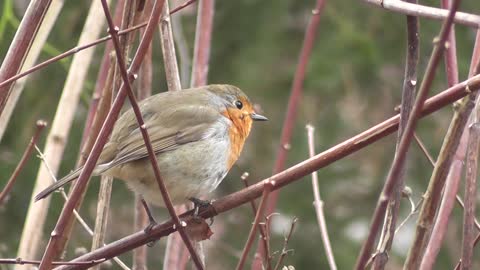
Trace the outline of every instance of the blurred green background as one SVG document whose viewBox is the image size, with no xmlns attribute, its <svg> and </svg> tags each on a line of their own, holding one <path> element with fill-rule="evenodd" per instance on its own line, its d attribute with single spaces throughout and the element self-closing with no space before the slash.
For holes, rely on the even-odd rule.
<svg viewBox="0 0 480 270">
<path fill-rule="evenodd" d="M 292 166 L 308 157 L 305 124 L 315 125 L 316 152 L 321 152 L 395 114 L 394 107 L 400 103 L 405 57 L 406 16 L 369 6 L 359 1 L 327 1 L 308 68 L 287 165 Z M 306 26 L 315 2 L 290 0 L 258 1 L 251 0 L 231 1 L 216 0 L 209 75 L 209 82 L 234 84 L 242 88 L 261 108 L 270 121 L 255 126 L 241 158 L 212 197 L 217 198 L 242 188 L 241 174 L 248 170 L 251 184 L 271 175 L 293 78 Z M 320 187 L 331 241 L 339 270 L 352 268 L 368 228 L 371 216 L 393 156 L 396 137 L 392 135 L 347 158 L 341 160 L 319 171 Z M 30 139 L 37 119 L 52 121 L 71 59 L 67 59 L 51 65 L 31 75 L 0 145 L 0 187 L 4 186 Z M 301 269 L 328 269 L 312 203 L 313 199 L 310 176 L 281 189 L 277 213 L 272 219 L 271 244 L 275 262 L 293 217 L 298 217 L 299 221 L 288 248 L 292 250 L 283 263 Z M 217 217 L 213 226 L 214 236 L 206 243 L 208 269 L 229 269 L 235 266 L 248 234 L 253 217 L 250 207 L 246 205 Z M 0 258 L 15 257 L 39 162 L 34 156 L 22 172 L 7 204 L 0 208 Z M 65 5 L 39 60 L 43 60 L 76 46 L 91 1 L 65 1 Z M 96 53 L 68 141 L 59 175 L 64 175 L 73 168 L 78 154 L 78 148 L 104 45 L 95 48 Z M 120 182 L 115 182 L 107 238 L 109 242 L 130 234 L 133 226 L 133 194 Z M 0 0 L 0 60 L 5 56 L 28 0 Z M 437 154 L 452 114 L 451 108 L 447 107 L 420 122 L 418 132 L 432 154 Z M 462 212 L 457 206 L 435 269 L 452 269 L 460 255 Z M 432 168 L 414 144 L 408 158 L 407 185 L 413 189 L 413 199 L 418 200 L 425 189 Z M 466 79 L 476 31 L 463 26 L 456 26 L 460 80 Z M 432 40 L 440 28 L 440 22 L 420 19 L 419 82 L 432 49 Z M 400 269 L 414 233 L 414 218 L 404 226 L 396 237 L 387 269 Z M 193 47 L 196 13 L 195 5 L 176 15 L 184 32 L 191 56 Z M 153 42 L 154 58 L 154 92 L 165 91 L 166 87 L 158 35 Z M 92 181 L 81 211 L 82 216 L 93 226 L 99 181 Z M 65 258 L 73 258 L 78 247 L 90 247 L 90 237 L 77 225 Z M 54 194 L 45 231 L 49 236 L 64 202 L 58 194 Z M 159 269 L 163 258 L 165 240 L 149 250 L 149 269 Z M 447 87 L 443 63 L 439 68 L 432 92 L 437 93 Z M 461 10 L 479 14 L 480 7 L 475 0 L 463 1 Z M 154 209 L 158 221 L 166 220 L 167 216 L 165 209 Z M 409 213 L 409 203 L 403 199 L 400 221 Z M 439 1 L 428 0 L 421 3 L 438 7 Z M 130 265 L 131 252 L 120 257 Z M 171 8 L 183 2 L 172 1 Z M 44 146 L 45 132 L 39 145 Z M 480 267 L 480 261 L 477 256 L 476 267 Z"/>
</svg>

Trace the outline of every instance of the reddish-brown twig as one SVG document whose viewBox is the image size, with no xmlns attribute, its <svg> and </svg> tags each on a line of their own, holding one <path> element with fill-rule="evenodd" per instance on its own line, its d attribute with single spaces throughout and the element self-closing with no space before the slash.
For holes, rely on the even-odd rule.
<svg viewBox="0 0 480 270">
<path fill-rule="evenodd" d="M 408 3 L 409 2 L 394 0 L 362 0 L 362 1 L 375 6 L 383 8 L 387 10 L 408 15 L 432 19 L 439 20 L 445 20 L 448 15 L 448 10 L 421 5 Z M 456 12 L 454 19 L 455 24 L 461 24 L 476 28 L 480 25 L 480 16 L 473 14 L 466 13 L 462 12 Z"/>
<path fill-rule="evenodd" d="M 402 92 L 402 97 L 400 113 L 400 125 L 397 134 L 396 149 L 398 152 L 398 147 L 412 109 L 414 103 L 417 83 L 417 67 L 419 56 L 419 34 L 418 17 L 411 16 L 407 16 L 407 38 L 405 71 Z M 396 185 L 393 197 L 388 207 L 381 235 L 378 243 L 378 247 L 373 259 L 373 264 L 372 269 L 377 270 L 383 270 L 388 260 L 388 253 L 391 248 L 395 234 L 395 230 L 401 202 L 401 194 L 405 185 L 405 180 L 404 176 L 406 168 L 405 163 L 400 170 L 398 184 Z M 410 0 L 407 2 L 417 3 L 417 0 Z"/>
<path fill-rule="evenodd" d="M 215 0 L 200 0 L 198 7 L 195 41 L 191 79 L 190 83 L 193 87 L 205 85 L 207 83 L 208 65 L 210 54 L 210 45 L 213 26 L 214 6 Z"/>
<path fill-rule="evenodd" d="M 0 70 L 0 82 L 5 81 L 6 79 L 11 77 L 19 71 L 26 57 L 37 32 L 50 5 L 51 0 L 40 0 L 31 2 L 30 3 L 17 30 L 13 40 L 10 45 L 9 49 L 2 63 Z M 11 82 L 0 85 L 0 115 L 3 111 L 3 109 L 10 94 L 12 83 Z"/>
<path fill-rule="evenodd" d="M 140 101 L 150 96 L 152 92 L 152 80 L 153 76 L 152 59 L 152 46 L 149 46 L 144 60 L 139 71 L 139 79 L 137 91 L 137 96 Z M 148 225 L 148 216 L 143 206 L 141 195 L 137 194 L 135 195 L 134 216 L 134 222 L 133 231 L 138 231 L 147 227 Z M 145 245 L 133 250 L 132 269 L 135 270 L 142 270 L 147 269 L 147 246 Z M 152 9 L 153 2 L 148 0 L 145 4 L 142 15 L 137 17 L 137 22 L 148 20 L 149 13 Z M 140 30 L 141 35 L 143 34 L 143 30 Z M 167 0 L 164 5 L 168 2 Z"/>
<path fill-rule="evenodd" d="M 382 221 L 384 218 L 387 205 L 392 196 L 394 189 L 398 185 L 404 162 L 405 162 L 407 153 L 412 140 L 414 131 L 420 115 L 422 108 L 432 84 L 435 74 L 436 69 L 440 61 L 445 48 L 445 43 L 449 33 L 450 28 L 453 23 L 454 15 L 461 1 L 457 0 L 453 2 L 449 16 L 443 25 L 438 38 L 436 42 L 431 56 L 415 102 L 401 139 L 398 145 L 398 148 L 381 194 L 378 201 L 371 223 L 370 231 L 357 260 L 355 269 L 364 269 L 372 251 L 375 240 L 380 230 Z"/>
<path fill-rule="evenodd" d="M 36 65 L 29 69 L 21 73 L 14 75 L 7 76 L 4 78 L 0 76 L 0 99 L 6 89 L 5 86 L 19 79 L 40 69 L 50 64 L 72 55 L 78 52 L 110 40 L 112 38 L 110 35 L 87 44 L 73 48 L 55 57 L 49 59 L 41 63 Z M 120 31 L 119 30 L 118 35 L 124 35 L 131 32 L 147 26 L 147 23 L 143 23 Z M 176 8 L 171 11 L 170 14 L 171 15 L 179 11 L 195 2 L 195 1 L 190 0 Z"/>
<path fill-rule="evenodd" d="M 53 259 L 57 253 L 57 246 L 59 238 L 63 235 L 65 227 L 72 214 L 73 210 L 83 191 L 94 168 L 102 150 L 113 128 L 113 126 L 119 114 L 127 94 L 125 83 L 121 88 L 114 102 L 96 141 L 81 173 L 73 188 L 71 195 L 65 205 L 49 241 L 39 268 L 42 270 L 50 269 Z M 163 0 L 156 1 L 145 31 L 129 70 L 129 80 L 135 80 L 134 75 L 138 70 L 144 57 L 153 36 L 154 29 L 158 23 L 163 6 Z"/>
<path fill-rule="evenodd" d="M 415 134 L 415 139 L 417 143 L 421 149 L 426 158 L 430 161 L 429 162 L 432 166 L 433 167 L 435 166 L 435 162 L 430 154 L 426 148 L 424 144 L 419 137 Z M 458 194 L 456 196 L 456 201 L 461 208 L 464 209 L 464 204 L 462 200 Z M 476 218 L 474 221 L 476 227 L 480 232 L 480 224 Z M 451 165 L 453 166 L 453 169 L 456 169 L 456 166 Z"/>
<path fill-rule="evenodd" d="M 420 212 L 413 244 L 409 252 L 405 266 L 407 268 L 417 268 L 429 238 L 432 226 L 437 214 L 437 210 L 445 183 L 446 178 L 449 172 L 453 175 L 461 175 L 461 172 L 451 172 L 454 170 L 461 170 L 467 147 L 468 139 L 468 132 L 465 131 L 470 114 L 473 109 L 475 100 L 477 99 L 478 93 L 474 92 L 455 104 L 454 108 L 455 112 L 453 116 L 448 130 L 441 147 L 427 190 L 423 196 L 425 200 L 423 204 Z M 478 74 L 480 70 L 480 63 L 478 62 L 480 50 L 480 46 L 479 38 L 480 32 L 477 31 L 477 37 L 472 58 L 471 69 L 469 74 Z M 441 222 L 448 222 L 448 220 L 444 220 Z M 451 163 L 455 163 L 453 167 Z M 460 179 L 455 180 L 460 182 Z"/>
<path fill-rule="evenodd" d="M 25 150 L 23 155 L 20 161 L 12 174 L 3 190 L 0 193 L 0 205 L 4 203 L 7 196 L 9 194 L 15 183 L 19 174 L 20 173 L 30 157 L 35 145 L 41 134 L 41 133 L 48 123 L 42 120 L 38 120 L 36 123 L 36 128 L 34 134 L 31 139 L 30 142 Z"/>
<path fill-rule="evenodd" d="M 325 5 L 326 0 L 317 0 L 306 29 L 302 46 L 300 53 L 298 62 L 293 81 L 285 118 L 283 124 L 282 132 L 280 140 L 280 144 L 278 147 L 276 159 L 273 171 L 274 174 L 284 170 L 288 149 L 295 124 L 298 106 L 300 102 L 303 89 L 303 85 L 308 63 L 310 59 L 310 56 L 319 27 L 321 15 Z M 253 262 L 252 269 L 255 270 L 262 270 L 262 258 L 266 258 L 266 251 L 264 250 L 262 245 L 258 245 L 257 252 L 260 256 L 255 257 Z M 272 192 L 272 193 L 267 202 L 265 213 L 268 215 L 274 212 L 278 198 L 278 192 Z"/>
<path fill-rule="evenodd" d="M 446 46 L 445 53 L 445 66 L 448 86 L 450 87 L 458 83 L 459 80 L 458 75 L 458 70 L 457 59 L 456 46 L 455 29 L 455 25 L 452 25 L 450 32 L 448 36 L 447 41 L 448 46 Z M 441 7 L 444 9 L 449 9 L 452 0 L 441 0 Z"/>
<path fill-rule="evenodd" d="M 328 233 L 324 211 L 323 205 L 324 205 L 323 201 L 320 195 L 318 179 L 318 174 L 316 171 L 312 173 L 312 188 L 314 196 L 314 201 L 313 203 L 322 240 L 325 251 L 330 269 L 335 270 L 337 269 Z M 314 127 L 310 125 L 306 125 L 307 133 L 307 137 L 309 153 L 309 157 L 315 156 L 314 130 Z"/>
<path fill-rule="evenodd" d="M 267 252 L 266 251 L 267 256 L 266 265 L 266 270 L 271 269 L 271 258 L 268 247 L 269 245 L 267 237 L 268 237 L 266 230 L 268 227 L 266 223 L 266 221 L 264 225 L 260 224 L 259 225 L 259 232 L 261 236 L 262 243 L 264 247 L 263 247 Z M 249 187 L 250 185 L 247 178 L 248 178 L 249 174 L 248 172 L 244 172 L 241 177 L 242 182 L 243 182 L 245 187 Z M 254 199 L 250 203 L 254 216 L 257 212 L 257 207 Z"/>
<path fill-rule="evenodd" d="M 106 261 L 106 259 L 100 259 L 96 260 L 87 261 L 79 262 L 73 262 L 57 261 L 53 261 L 52 264 L 57 266 L 66 265 L 76 266 L 78 265 L 85 266 L 89 266 L 98 264 Z M 18 258 L 14 259 L 0 259 L 0 264 L 16 264 L 23 265 L 27 264 L 38 265 L 40 264 L 40 261 L 36 260 L 25 260 L 21 258 Z"/>
<path fill-rule="evenodd" d="M 454 205 L 455 201 L 455 196 L 458 190 L 459 183 L 458 179 L 460 179 L 461 170 L 453 169 L 457 166 L 463 166 L 458 162 L 452 162 L 452 169 L 447 177 L 445 190 L 438 215 L 437 221 L 434 226 L 430 240 L 427 248 L 423 257 L 420 265 L 420 269 L 432 269 L 436 260 L 439 251 L 446 231 L 447 230 L 448 220 Z"/>
<path fill-rule="evenodd" d="M 477 184 L 478 166 L 478 158 L 480 151 L 480 104 L 478 101 L 474 113 L 473 122 L 469 128 L 469 138 L 466 162 L 465 190 L 464 217 L 462 247 L 462 253 L 461 260 L 463 269 L 472 269 L 472 262 L 474 243 L 475 242 L 474 238 L 475 230 L 474 225 L 475 217 Z"/>
<path fill-rule="evenodd" d="M 353 153 L 375 142 L 397 130 L 399 121 L 399 115 L 397 115 L 343 142 L 338 144 L 311 158 L 293 166 L 288 169 L 268 178 L 277 184 L 273 188 L 278 189 L 300 179 L 305 176 Z M 95 251 L 83 255 L 73 260 L 78 261 L 90 260 L 100 258 L 108 258 L 118 255 L 172 233 L 176 230 L 173 226 L 172 220 L 154 226 L 150 234 L 146 234 L 142 231 L 128 236 Z M 200 213 L 200 217 L 208 218 L 230 210 L 261 196 L 263 191 L 263 180 L 256 184 L 212 202 L 212 207 Z M 477 91 L 480 86 L 480 75 L 477 75 L 427 100 L 424 105 L 422 112 L 422 116 L 432 113 L 444 106 L 469 94 L 473 91 Z M 182 217 L 187 217 L 193 213 L 190 211 L 179 216 Z M 62 267 L 59 269 L 73 269 L 70 267 Z M 80 266 L 75 269 L 85 269 Z"/>
<path fill-rule="evenodd" d="M 267 180 L 263 182 L 263 188 L 262 197 L 258 208 L 255 217 L 254 221 L 252 225 L 245 245 L 240 259 L 237 265 L 236 269 L 239 270 L 243 269 L 244 265 L 245 265 L 246 259 L 251 248 L 256 235 L 257 230 L 259 226 L 260 219 L 262 218 L 264 212 L 265 206 L 268 196 L 270 192 L 275 186 L 275 182 L 267 179 Z"/>
</svg>

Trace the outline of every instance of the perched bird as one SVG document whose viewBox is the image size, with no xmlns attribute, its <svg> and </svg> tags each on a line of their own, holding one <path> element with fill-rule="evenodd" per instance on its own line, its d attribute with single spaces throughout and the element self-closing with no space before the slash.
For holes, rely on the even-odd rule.
<svg viewBox="0 0 480 270">
<path fill-rule="evenodd" d="M 256 113 L 248 97 L 236 86 L 217 84 L 170 92 L 164 92 L 152 96 L 138 103 L 150 137 L 153 149 L 156 154 L 160 172 L 174 204 L 183 203 L 188 199 L 197 198 L 206 194 L 217 188 L 239 156 L 250 132 L 253 121 L 266 121 L 267 118 Z M 105 175 L 124 180 L 133 191 L 141 194 L 146 201 L 158 206 L 164 206 L 164 202 L 160 193 L 142 136 L 133 110 L 129 109 L 119 117 L 93 171 L 93 175 Z M 84 167 L 80 167 L 39 193 L 34 200 L 39 200 L 78 177 Z"/>
</svg>

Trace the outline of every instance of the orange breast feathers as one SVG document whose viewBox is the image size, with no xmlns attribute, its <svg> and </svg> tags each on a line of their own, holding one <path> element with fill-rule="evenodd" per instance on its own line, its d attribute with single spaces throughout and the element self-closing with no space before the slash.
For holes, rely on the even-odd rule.
<svg viewBox="0 0 480 270">
<path fill-rule="evenodd" d="M 246 100 L 244 103 L 244 109 L 240 110 L 236 108 L 227 108 L 227 110 L 223 112 L 223 115 L 230 119 L 233 122 L 229 129 L 230 151 L 227 165 L 229 170 L 239 157 L 244 145 L 245 141 L 249 134 L 251 129 L 252 124 L 252 120 L 249 113 L 253 112 L 253 109 L 249 103 Z"/>
</svg>

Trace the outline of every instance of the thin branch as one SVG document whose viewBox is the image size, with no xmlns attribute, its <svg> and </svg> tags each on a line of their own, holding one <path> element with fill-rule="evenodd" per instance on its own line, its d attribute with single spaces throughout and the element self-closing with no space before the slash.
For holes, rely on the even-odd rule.
<svg viewBox="0 0 480 270">
<path fill-rule="evenodd" d="M 63 265 L 70 265 L 75 266 L 79 265 L 84 266 L 89 266 L 101 263 L 107 260 L 105 259 L 101 259 L 97 260 L 79 262 L 74 262 L 54 261 L 53 260 L 52 265 L 60 266 Z M 26 265 L 24 264 L 39 265 L 41 261 L 35 260 L 25 260 L 21 258 L 17 258 L 13 259 L 0 259 L 0 264 L 9 264 Z"/>
<path fill-rule="evenodd" d="M 77 202 L 80 198 L 81 194 L 86 187 L 89 178 L 94 168 L 102 150 L 113 128 L 113 126 L 119 114 L 127 94 L 127 87 L 123 84 L 116 98 L 95 143 L 82 171 L 74 185 L 72 193 L 64 207 L 47 246 L 40 266 L 40 270 L 45 270 L 51 268 L 51 262 L 57 253 L 56 248 L 59 239 L 63 235 L 66 224 L 70 218 Z M 129 80 L 133 81 L 135 77 L 134 75 L 138 70 L 152 38 L 155 27 L 158 23 L 164 0 L 157 0 L 153 8 L 152 14 L 149 20 L 145 31 L 129 70 Z"/>
<path fill-rule="evenodd" d="M 54 25 L 63 7 L 64 1 L 53 1 L 48 8 L 36 35 L 25 59 L 18 72 L 23 72 L 33 66 L 37 60 Z M 0 114 L 0 142 L 3 137 L 14 110 L 27 82 L 27 78 L 23 78 L 10 86 L 11 90 L 8 98 L 2 112 Z M 26 19 L 27 14 L 24 14 L 24 18 Z"/>
<path fill-rule="evenodd" d="M 50 131 L 47 137 L 44 151 L 48 161 L 55 173 L 58 171 L 62 158 L 77 108 L 80 95 L 87 77 L 89 67 L 94 55 L 94 50 L 87 50 L 75 55 L 72 62 L 66 78 L 51 127 Z M 41 241 L 44 234 L 44 226 L 47 216 L 50 200 L 49 198 L 36 203 L 33 196 L 48 186 L 50 182 L 45 166 L 40 166 L 35 182 L 25 223 L 23 229 L 18 251 L 17 257 L 26 258 L 36 257 L 41 246 Z M 91 5 L 80 36 L 78 42 L 80 44 L 95 40 L 100 34 L 104 20 L 101 13 L 98 10 L 97 2 L 93 1 Z M 62 242 L 66 241 L 66 237 L 62 237 Z"/>
<path fill-rule="evenodd" d="M 258 227 L 262 242 L 262 243 L 264 247 L 263 247 L 267 252 L 265 253 L 269 256 L 268 257 L 266 261 L 267 266 L 266 269 L 271 269 L 271 260 L 268 246 L 269 244 L 267 231 L 268 227 L 266 224 L 268 222 L 265 222 L 265 226 L 263 226 L 260 223 Z M 249 173 L 248 172 L 244 172 L 241 177 L 242 182 L 243 182 L 245 187 L 249 187 L 250 185 L 248 182 Z M 254 199 L 250 203 L 254 216 L 257 212 L 257 207 Z"/>
<path fill-rule="evenodd" d="M 40 0 L 36 1 L 31 1 L 18 28 L 0 68 L 0 82 L 3 81 L 17 73 L 21 68 L 28 53 L 39 28 L 50 5 L 51 0 Z M 2 114 L 5 105 L 12 90 L 12 83 L 8 83 L 0 85 L 0 114 Z"/>
<path fill-rule="evenodd" d="M 447 39 L 447 45 L 445 51 L 445 65 L 447 81 L 449 87 L 453 86 L 459 82 L 458 74 L 457 53 L 456 46 L 455 25 L 452 25 L 449 35 Z M 441 0 L 441 5 L 443 9 L 449 9 L 451 4 L 452 0 Z"/>
<path fill-rule="evenodd" d="M 270 192 L 275 186 L 275 181 L 267 180 L 263 182 L 263 188 L 262 197 L 252 225 L 246 242 L 240 259 L 236 267 L 237 270 L 242 270 L 246 262 L 246 259 L 254 241 L 259 224 L 261 218 L 264 212 L 265 208 L 265 204 L 268 198 Z"/>
<path fill-rule="evenodd" d="M 301 99 L 306 71 L 318 30 L 322 13 L 325 5 L 326 0 L 317 0 L 314 9 L 312 10 L 310 19 L 306 29 L 292 85 L 285 118 L 283 124 L 281 137 L 277 152 L 275 164 L 273 170 L 274 174 L 284 170 L 288 149 L 295 124 L 298 107 Z M 261 258 L 266 258 L 266 251 L 264 250 L 262 245 L 258 245 L 256 254 L 257 253 L 261 255 L 254 258 L 252 269 L 255 270 L 262 270 L 262 263 Z M 268 215 L 274 212 L 278 198 L 278 192 L 272 192 L 272 193 L 267 202 L 265 213 Z"/>
<path fill-rule="evenodd" d="M 75 208 L 73 212 L 75 218 L 90 236 L 93 236 L 94 232 L 93 231 L 87 223 L 80 215 Z M 43 163 L 54 182 L 57 182 L 55 175 L 47 162 L 47 161 L 44 155 L 41 151 L 36 145 L 35 148 L 37 152 L 40 159 Z M 118 257 L 114 257 L 112 258 L 122 269 L 126 270 L 130 270 Z M 68 200 L 68 197 L 66 193 L 63 188 L 60 188 L 59 191 L 61 194 L 63 199 L 66 201 Z M 103 246 L 105 246 L 105 243 L 103 243 Z"/>
<path fill-rule="evenodd" d="M 318 179 L 318 175 L 317 171 L 312 173 L 312 188 L 314 196 L 314 200 L 313 204 L 315 211 L 323 244 L 327 258 L 330 269 L 335 270 L 337 269 L 328 233 L 324 211 L 323 207 L 324 203 L 320 195 Z M 309 157 L 315 156 L 314 130 L 314 127 L 311 125 L 306 125 L 308 141 Z M 275 268 L 277 270 L 281 259 Z M 294 226 L 292 222 L 292 227 Z"/>
<path fill-rule="evenodd" d="M 435 162 L 423 143 L 420 138 L 416 135 L 415 134 L 415 139 L 417 143 L 421 149 L 424 154 L 427 158 L 432 166 L 433 167 L 435 166 Z M 464 204 L 462 200 L 458 194 L 456 196 L 456 201 L 461 208 L 464 209 L 465 209 Z M 476 218 L 475 220 L 475 224 L 476 228 L 480 231 L 480 223 Z"/>
<path fill-rule="evenodd" d="M 97 45 L 107 41 L 113 38 L 109 35 L 84 45 L 78 46 L 71 49 L 55 57 L 49 59 L 28 69 L 21 73 L 15 75 L 9 76 L 3 79 L 0 79 L 0 97 L 5 90 L 4 86 L 13 82 L 46 66 L 50 64 L 72 55 L 81 51 Z M 147 26 L 147 23 L 143 23 L 138 25 L 137 25 L 130 28 L 118 31 L 118 35 L 124 35 L 131 32 Z M 170 12 L 170 16 L 186 7 L 195 2 L 190 0 Z"/>
<path fill-rule="evenodd" d="M 284 239 L 284 241 L 281 253 L 276 265 L 275 264 L 274 270 L 279 270 L 284 259 L 290 250 L 287 250 L 287 247 L 292 235 L 295 228 L 296 222 L 297 224 L 298 219 L 295 217 L 292 221 L 290 229 L 287 235 Z M 330 266 L 331 269 L 336 269 L 336 265 L 335 264 L 335 268 L 332 268 L 332 266 Z"/>
<path fill-rule="evenodd" d="M 419 57 L 419 22 L 418 17 L 410 16 L 406 16 L 407 30 L 407 36 L 405 70 L 402 91 L 402 97 L 400 115 L 400 125 L 398 133 L 397 131 L 396 154 L 399 152 L 399 146 L 402 136 L 407 124 L 415 101 L 415 97 L 417 82 L 417 68 Z M 400 169 L 398 182 L 395 188 L 393 197 L 388 206 L 382 231 L 378 244 L 377 251 L 373 258 L 373 265 L 372 269 L 381 270 L 385 268 L 388 260 L 388 253 L 391 249 L 395 234 L 395 230 L 401 202 L 401 194 L 405 185 L 405 178 L 406 164 L 404 163 Z M 408 0 L 408 2 L 417 3 L 417 0 Z"/>
<path fill-rule="evenodd" d="M 427 190 L 424 196 L 425 201 L 423 205 L 420 213 L 413 244 L 407 257 L 406 268 L 414 268 L 418 267 L 430 234 L 433 223 L 435 219 L 437 210 L 448 173 L 453 170 L 462 170 L 463 166 L 463 161 L 466 152 L 468 140 L 468 134 L 465 130 L 476 99 L 479 93 L 473 92 L 460 101 L 455 103 L 454 109 L 455 111 L 448 130 L 444 140 L 431 177 L 429 183 Z M 480 31 L 477 31 L 477 36 L 472 59 L 470 74 L 478 74 L 480 70 L 480 62 L 478 62 L 480 51 Z M 452 172 L 451 175 L 461 175 L 461 172 Z M 452 162 L 459 163 L 452 167 Z"/>
<path fill-rule="evenodd" d="M 211 40 L 213 26 L 214 6 L 215 0 L 199 0 L 196 29 L 192 70 L 190 83 L 192 87 L 206 85 L 207 81 L 209 65 L 208 67 L 210 54 Z"/>
<path fill-rule="evenodd" d="M 152 66 L 152 46 L 150 45 L 145 56 L 145 58 L 139 70 L 139 78 L 137 92 L 137 96 L 140 101 L 150 96 L 152 92 L 152 79 L 153 75 Z M 134 213 L 134 222 L 133 231 L 137 231 L 146 228 L 148 225 L 148 216 L 142 204 L 142 196 L 138 194 L 135 194 Z M 147 270 L 147 246 L 145 245 L 133 250 L 133 257 L 132 270 Z M 138 17 L 137 15 L 135 24 L 139 22 L 148 20 L 151 11 L 153 6 L 153 1 L 150 0 L 146 1 L 143 11 Z M 141 30 L 141 35 L 143 34 L 143 30 Z"/>
<path fill-rule="evenodd" d="M 409 147 L 413 138 L 413 134 L 421 112 L 421 110 L 429 92 L 434 78 L 436 69 L 440 61 L 445 48 L 445 44 L 452 24 L 455 13 L 461 1 L 457 0 L 453 2 L 451 10 L 447 19 L 442 26 L 439 36 L 435 41 L 435 45 L 431 56 L 421 85 L 418 92 L 419 92 L 404 131 L 391 167 L 381 194 L 378 201 L 372 220 L 370 230 L 367 238 L 358 257 L 355 269 L 364 269 L 367 262 L 371 254 L 375 240 L 381 227 L 381 223 L 385 216 L 385 212 L 389 201 L 392 197 L 394 191 L 399 182 L 401 172 L 405 162 Z"/>
<path fill-rule="evenodd" d="M 162 13 L 162 17 L 159 29 L 163 56 L 166 76 L 167 85 L 169 91 L 179 90 L 182 89 L 180 79 L 177 61 L 176 56 L 170 16 L 166 10 L 168 10 L 168 1 L 166 1 L 164 10 Z"/>
<path fill-rule="evenodd" d="M 408 3 L 408 2 L 396 0 L 361 0 L 364 2 L 372 5 L 378 7 L 397 13 L 414 16 L 438 20 L 445 20 L 448 16 L 448 9 L 435 8 L 422 5 Z M 461 12 L 456 12 L 454 19 L 455 24 L 461 24 L 476 28 L 480 27 L 480 16 L 472 14 Z"/>
<path fill-rule="evenodd" d="M 123 85 L 126 89 L 127 94 L 138 122 L 148 153 L 150 161 L 152 165 L 156 180 L 162 195 L 165 205 L 168 210 L 170 215 L 174 221 L 182 238 L 190 253 L 193 261 L 198 269 L 203 269 L 203 265 L 190 240 L 180 220 L 176 214 L 167 189 L 165 184 L 161 176 L 158 165 L 155 152 L 153 150 L 148 132 L 143 120 L 142 114 L 139 107 L 130 85 L 129 76 L 123 56 L 120 54 L 121 50 L 117 34 L 118 29 L 114 26 L 106 0 L 102 0 L 102 4 L 109 27 L 109 31 L 111 35 L 115 50 L 117 53 L 117 59 L 123 80 Z"/>
<path fill-rule="evenodd" d="M 311 158 L 293 166 L 286 170 L 274 175 L 247 188 L 231 194 L 212 202 L 212 206 L 205 210 L 200 212 L 199 215 L 204 218 L 209 218 L 230 210 L 261 196 L 263 191 L 264 180 L 275 181 L 274 189 L 278 189 L 333 163 L 381 139 L 397 130 L 399 121 L 399 115 L 396 115 L 377 125 L 343 142 L 338 144 Z M 81 261 L 102 258 L 109 258 L 125 252 L 170 234 L 177 230 L 173 225 L 173 221 L 170 220 L 152 227 L 150 234 L 146 234 L 142 231 L 133 234 L 118 240 L 110 244 L 105 247 L 78 257 L 74 261 L 80 260 Z M 480 86 L 480 75 L 476 75 L 468 80 L 440 93 L 426 101 L 423 108 L 422 116 L 429 114 L 454 101 L 477 90 Z M 194 211 L 189 211 L 179 216 L 186 219 L 186 224 Z M 72 269 L 72 267 L 62 267 L 58 270 Z M 85 269 L 81 267 L 75 267 L 75 269 Z M 468 84 L 468 91 L 465 89 Z"/>
<path fill-rule="evenodd" d="M 35 131 L 28 145 L 23 154 L 21 159 L 18 164 L 8 181 L 4 188 L 0 193 L 0 205 L 6 202 L 6 198 L 16 181 L 18 176 L 23 169 L 29 159 L 34 148 L 43 130 L 47 124 L 44 120 L 38 120 L 36 123 Z"/>
<path fill-rule="evenodd" d="M 474 119 L 473 123 L 470 127 L 470 132 L 466 162 L 465 204 L 462 249 L 462 256 L 461 260 L 463 269 L 472 269 L 472 262 L 474 243 L 474 235 L 475 231 L 474 226 L 475 217 L 477 184 L 478 166 L 478 157 L 480 153 L 480 103 L 477 102 L 474 114 Z"/>
<path fill-rule="evenodd" d="M 111 195 L 111 193 L 113 182 L 113 178 L 109 176 L 101 176 L 100 188 L 98 194 L 97 209 L 95 221 L 95 225 L 91 249 L 92 250 L 98 249 L 104 243 L 105 239 Z M 100 125 L 105 121 L 106 115 L 110 108 L 113 98 L 113 84 L 115 80 L 115 53 L 112 53 L 111 55 L 107 79 L 102 92 L 104 94 L 101 100 L 93 124 L 95 128 L 89 137 L 90 143 L 86 146 L 90 148 L 86 151 L 90 151 L 93 144 L 93 140 L 97 137 Z M 100 265 L 97 265 L 91 268 L 94 270 L 100 270 Z M 125 8 L 117 6 L 117 10 Z M 120 1 L 117 5 L 125 4 Z"/>
<path fill-rule="evenodd" d="M 449 218 L 455 202 L 455 194 L 457 193 L 458 189 L 461 170 L 451 170 L 447 177 L 445 190 L 439 210 L 438 216 L 432 231 L 432 234 L 424 255 L 421 261 L 420 265 L 420 269 L 429 270 L 433 268 L 435 262 L 446 232 Z M 452 168 L 459 166 L 463 165 L 455 160 L 452 164 Z"/>
</svg>

